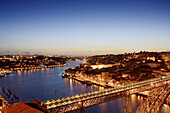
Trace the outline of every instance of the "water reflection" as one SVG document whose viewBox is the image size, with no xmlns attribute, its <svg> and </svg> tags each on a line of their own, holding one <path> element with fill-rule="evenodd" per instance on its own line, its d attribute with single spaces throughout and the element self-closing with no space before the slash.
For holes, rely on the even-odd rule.
<svg viewBox="0 0 170 113">
<path fill-rule="evenodd" d="M 61 75 L 64 70 L 70 68 L 70 67 L 79 65 L 82 62 L 70 62 L 69 65 L 63 67 L 53 68 L 40 69 L 19 71 L 14 73 L 13 76 L 7 76 L 3 78 L 0 79 L 0 86 L 5 86 L 5 89 L 10 89 L 13 93 L 14 91 L 16 95 L 20 97 L 22 101 L 32 101 L 36 98 L 37 98 L 41 101 L 45 101 L 49 99 L 51 99 L 50 100 L 55 98 L 55 90 L 59 91 L 56 94 L 56 98 L 62 98 L 64 92 L 64 95 L 69 96 L 75 95 L 77 94 L 81 94 L 98 90 L 104 90 L 104 88 L 96 85 L 93 85 L 89 86 L 85 84 L 83 84 L 75 80 L 66 78 L 62 78 Z M 116 113 L 120 113 L 121 111 L 121 105 L 122 99 L 120 98 L 108 102 L 93 106 L 85 109 L 88 113 L 95 113 L 93 112 L 100 113 L 109 113 L 113 112 Z M 133 109 L 134 110 L 138 107 L 142 99 L 142 96 L 141 98 L 135 95 L 132 95 L 131 97 Z M 166 111 L 168 111 L 166 106 L 165 105 L 162 109 L 162 113 L 169 113 Z M 0 94 L 3 94 L 1 90 Z M 17 100 L 13 101 L 17 103 Z"/>
<path fill-rule="evenodd" d="M 135 106 L 137 103 L 137 99 L 135 94 L 133 94 L 132 96 L 131 94 L 132 106 Z"/>
<path fill-rule="evenodd" d="M 70 87 L 71 93 L 73 90 L 73 88 L 72 79 L 70 79 Z"/>
<path fill-rule="evenodd" d="M 99 104 L 100 112 L 105 113 L 106 113 L 108 109 L 107 106 L 108 108 L 107 103 L 102 103 L 104 104 Z"/>
<path fill-rule="evenodd" d="M 21 76 L 21 71 L 19 71 L 21 70 L 17 71 L 18 76 Z"/>
<path fill-rule="evenodd" d="M 140 96 L 138 96 L 134 94 L 132 96 L 131 94 L 132 106 L 134 112 L 140 104 L 142 100 L 142 97 Z"/>
</svg>

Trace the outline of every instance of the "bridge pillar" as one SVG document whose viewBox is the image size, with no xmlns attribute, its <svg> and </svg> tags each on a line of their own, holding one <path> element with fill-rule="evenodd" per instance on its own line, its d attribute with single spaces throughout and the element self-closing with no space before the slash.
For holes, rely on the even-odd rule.
<svg viewBox="0 0 170 113">
<path fill-rule="evenodd" d="M 170 111 L 170 105 L 169 101 L 170 97 L 169 99 L 170 96 L 166 99 L 167 111 Z"/>
<path fill-rule="evenodd" d="M 76 113 L 85 113 L 85 110 L 83 106 L 83 101 L 79 102 L 78 103 L 78 107 L 81 109 L 76 110 Z"/>
<path fill-rule="evenodd" d="M 139 106 L 135 112 L 136 113 L 146 113 L 144 112 L 149 113 L 159 113 L 163 104 L 166 102 L 166 98 L 169 96 L 170 92 L 170 84 L 169 86 L 168 84 L 157 88 L 152 89 L 149 94 L 149 96 L 145 99 L 146 100 L 142 102 L 140 106 Z M 167 108 L 168 110 L 168 107 Z"/>
<path fill-rule="evenodd" d="M 76 113 L 85 113 L 85 112 L 84 108 L 83 110 L 81 109 L 79 110 L 77 110 Z"/>
<path fill-rule="evenodd" d="M 130 95 L 130 91 L 124 91 L 126 92 L 122 92 L 122 106 L 121 113 L 133 113 L 132 104 L 131 98 Z"/>
</svg>

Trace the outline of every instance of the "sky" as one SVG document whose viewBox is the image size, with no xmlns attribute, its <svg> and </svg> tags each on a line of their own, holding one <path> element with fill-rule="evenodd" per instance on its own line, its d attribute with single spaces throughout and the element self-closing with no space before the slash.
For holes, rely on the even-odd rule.
<svg viewBox="0 0 170 113">
<path fill-rule="evenodd" d="M 85 55 L 108 54 L 115 54 L 128 52 L 151 51 L 170 51 L 170 0 L 0 0 L 0 55 L 11 54 L 23 54 L 27 53 L 34 54 L 42 54 L 65 55 Z"/>
</svg>

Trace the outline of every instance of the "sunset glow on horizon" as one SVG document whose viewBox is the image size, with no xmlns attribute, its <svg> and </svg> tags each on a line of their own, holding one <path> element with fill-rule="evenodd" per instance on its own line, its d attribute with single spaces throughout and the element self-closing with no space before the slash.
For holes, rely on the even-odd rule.
<svg viewBox="0 0 170 113">
<path fill-rule="evenodd" d="M 167 0 L 137 0 L 139 1 L 131 0 L 127 1 L 123 0 L 76 0 L 0 0 L 0 55 L 15 54 L 43 54 L 66 55 L 84 55 L 107 54 L 115 54 L 129 52 L 152 51 L 170 51 L 170 44 L 169 46 L 170 38 L 170 2 Z"/>
</svg>

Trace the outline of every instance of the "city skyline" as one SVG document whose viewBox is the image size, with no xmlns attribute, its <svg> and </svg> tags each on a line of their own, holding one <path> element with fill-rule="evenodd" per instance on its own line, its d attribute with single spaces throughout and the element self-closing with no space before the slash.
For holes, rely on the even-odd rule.
<svg viewBox="0 0 170 113">
<path fill-rule="evenodd" d="M 58 0 L 44 1 L 46 0 L 35 0 L 37 1 L 25 0 L 5 1 L 1 0 L 0 3 L 0 16 L 1 14 L 0 23 L 0 55 L 9 54 L 19 54 L 26 53 L 35 54 L 40 53 L 38 54 L 72 55 L 84 55 L 107 54 L 115 54 L 127 52 L 152 51 L 170 51 L 170 45 L 169 47 L 170 37 L 170 7 L 169 9 L 170 2 L 165 0 L 142 0 L 138 1 L 130 0 L 131 1 L 117 0 L 113 1 L 107 0 L 81 0 L 83 1 L 73 0 L 70 1 L 66 0 L 62 1 Z"/>
</svg>

